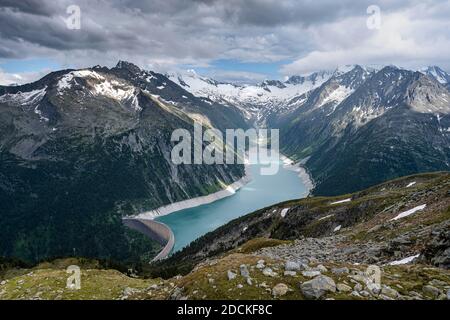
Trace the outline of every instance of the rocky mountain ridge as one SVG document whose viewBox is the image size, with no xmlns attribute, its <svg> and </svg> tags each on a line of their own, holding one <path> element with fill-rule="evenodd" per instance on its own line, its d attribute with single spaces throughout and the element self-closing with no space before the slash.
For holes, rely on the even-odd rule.
<svg viewBox="0 0 450 320">
<path fill-rule="evenodd" d="M 239 165 L 174 165 L 169 157 L 172 148 L 171 135 L 175 129 L 184 128 L 192 133 L 194 121 L 201 120 L 205 126 L 232 128 L 236 126 L 245 128 L 246 124 L 239 110 L 207 101 L 193 96 L 162 75 L 142 70 L 130 63 L 120 61 L 115 68 L 110 69 L 97 66 L 93 68 L 55 72 L 36 82 L 22 86 L 0 87 L 0 201 L 4 203 L 0 217 L 2 232 L 0 244 L 0 256 L 19 257 L 29 261 L 37 261 L 53 256 L 64 256 L 76 252 L 89 257 L 139 260 L 155 246 L 143 237 L 129 231 L 121 224 L 121 217 L 156 208 L 163 205 L 217 191 L 244 176 L 244 167 Z M 130 235 L 147 244 L 140 246 Z M 133 250 L 133 240 L 137 244 Z"/>
</svg>

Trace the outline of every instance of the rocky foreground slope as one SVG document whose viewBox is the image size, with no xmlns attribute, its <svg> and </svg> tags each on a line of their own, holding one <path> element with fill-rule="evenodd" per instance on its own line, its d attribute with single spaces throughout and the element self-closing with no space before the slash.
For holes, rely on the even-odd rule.
<svg viewBox="0 0 450 320">
<path fill-rule="evenodd" d="M 278 204 L 237 219 L 197 240 L 189 247 L 161 263 L 141 270 L 139 275 L 127 276 L 117 271 L 101 268 L 98 263 L 82 260 L 62 260 L 40 265 L 32 269 L 5 267 L 0 274 L 0 299 L 257 299 L 450 299 L 450 173 L 430 173 L 397 179 L 357 193 L 336 197 L 315 197 Z M 81 268 L 81 290 L 66 289 L 67 274 L 64 269 L 70 264 L 78 264 Z"/>
</svg>

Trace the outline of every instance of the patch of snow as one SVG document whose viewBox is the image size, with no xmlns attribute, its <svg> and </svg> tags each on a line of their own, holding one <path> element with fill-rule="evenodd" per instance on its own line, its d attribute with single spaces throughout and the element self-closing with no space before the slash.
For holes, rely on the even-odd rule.
<svg viewBox="0 0 450 320">
<path fill-rule="evenodd" d="M 340 225 L 336 227 L 335 227 L 333 231 L 336 232 L 340 230 L 341 229 L 341 225 Z"/>
<path fill-rule="evenodd" d="M 162 85 L 161 86 L 157 86 L 158 91 L 159 90 L 162 90 L 166 87 Z"/>
<path fill-rule="evenodd" d="M 43 111 L 39 110 L 39 106 L 41 105 L 37 105 L 34 109 L 34 113 L 38 115 L 39 115 L 41 121 L 49 122 L 48 121 L 50 120 L 47 117 L 43 116 L 42 112 Z"/>
<path fill-rule="evenodd" d="M 105 96 L 120 101 L 127 100 L 131 100 L 132 107 L 136 110 L 140 110 L 138 103 L 137 97 L 134 95 L 135 91 L 134 87 L 114 79 L 108 79 L 96 71 L 90 70 L 78 70 L 76 71 L 72 71 L 64 75 L 58 82 L 57 89 L 59 94 L 63 94 L 63 91 L 71 88 L 75 78 L 87 78 L 96 81 L 90 82 L 92 94 Z"/>
<path fill-rule="evenodd" d="M 344 65 L 338 66 L 335 70 L 335 74 L 337 75 L 341 75 L 346 73 L 352 70 L 357 66 L 355 65 L 350 64 L 348 65 Z"/>
<path fill-rule="evenodd" d="M 351 198 L 346 198 L 348 199 L 341 200 L 334 202 L 330 203 L 330 205 L 339 204 L 349 202 L 351 201 Z"/>
<path fill-rule="evenodd" d="M 38 102 L 43 98 L 46 93 L 47 86 L 42 89 L 25 92 L 19 92 L 12 94 L 5 94 L 1 96 L 0 97 L 0 103 L 11 103 L 19 105 L 33 104 Z"/>
<path fill-rule="evenodd" d="M 63 91 L 71 88 L 71 81 L 73 80 L 73 76 L 72 72 L 70 72 L 62 77 L 58 82 L 57 87 L 58 94 L 62 94 Z"/>
<path fill-rule="evenodd" d="M 346 86 L 338 86 L 338 88 L 333 91 L 326 97 L 325 97 L 317 107 L 320 107 L 328 103 L 333 102 L 334 102 L 336 106 L 344 100 L 350 95 L 354 92 L 354 89 L 345 87 Z M 335 111 L 334 107 L 333 111 L 326 115 L 328 116 Z"/>
<path fill-rule="evenodd" d="M 331 217 L 335 215 L 334 214 L 330 214 L 330 215 L 325 216 L 318 219 L 318 221 L 320 221 Z"/>
<path fill-rule="evenodd" d="M 138 97 L 137 95 L 133 95 L 133 97 L 131 101 L 131 107 L 136 111 L 141 111 L 142 109 L 142 108 L 139 104 Z"/>
<path fill-rule="evenodd" d="M 57 90 L 60 95 L 63 91 L 71 88 L 72 86 L 72 82 L 74 78 L 91 78 L 102 81 L 106 79 L 101 75 L 95 71 L 89 70 L 79 70 L 75 71 L 72 71 L 64 75 L 58 82 L 57 86 Z"/>
<path fill-rule="evenodd" d="M 84 77 L 84 78 L 88 77 L 93 78 L 99 80 L 104 80 L 104 77 L 95 71 L 89 70 L 78 70 L 76 71 L 75 71 L 70 72 L 76 77 L 80 77 L 80 78 Z"/>
<path fill-rule="evenodd" d="M 290 208 L 286 208 L 282 209 L 282 210 L 280 214 L 283 219 L 285 217 L 287 213 Z"/>
<path fill-rule="evenodd" d="M 129 98 L 133 95 L 135 91 L 133 87 L 125 85 L 115 80 L 105 81 L 97 83 L 93 85 L 94 92 L 93 93 L 109 97 L 119 101 Z"/>
<path fill-rule="evenodd" d="M 299 77 L 301 81 L 288 81 L 281 83 L 266 81 L 260 84 L 242 84 L 222 83 L 199 75 L 192 70 L 170 73 L 167 76 L 174 82 L 196 96 L 208 99 L 215 102 L 235 105 L 241 109 L 247 118 L 258 115 L 260 110 L 269 109 L 276 104 L 281 108 L 285 107 L 293 98 L 297 97 L 297 99 L 305 93 L 310 91 L 318 87 L 328 80 L 333 74 L 333 72 L 321 72 L 307 76 Z M 249 105 L 257 106 L 249 109 Z"/>
<path fill-rule="evenodd" d="M 400 219 L 408 216 L 418 211 L 423 210 L 426 206 L 426 204 L 425 204 L 418 206 L 406 211 L 399 214 L 394 218 L 390 219 L 390 221 L 392 221 Z"/>
<path fill-rule="evenodd" d="M 415 259 L 419 257 L 421 255 L 419 254 L 412 256 L 404 258 L 404 259 L 394 261 L 389 263 L 389 265 L 400 265 L 407 264 L 411 262 Z"/>
<path fill-rule="evenodd" d="M 416 184 L 415 180 L 414 182 L 411 182 L 405 187 L 408 188 Z"/>
</svg>

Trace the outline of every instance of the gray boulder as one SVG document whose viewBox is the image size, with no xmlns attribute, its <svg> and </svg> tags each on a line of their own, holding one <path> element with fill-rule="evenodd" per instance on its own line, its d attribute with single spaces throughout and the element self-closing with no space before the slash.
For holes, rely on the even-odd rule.
<svg viewBox="0 0 450 320">
<path fill-rule="evenodd" d="M 340 292 L 348 292 L 352 291 L 352 288 L 349 286 L 343 283 L 338 283 L 337 286 L 337 290 Z"/>
<path fill-rule="evenodd" d="M 368 283 L 366 288 L 371 294 L 375 295 L 379 295 L 381 292 L 381 286 L 379 284 L 373 283 Z"/>
<path fill-rule="evenodd" d="M 322 273 L 324 273 L 328 271 L 326 267 L 321 264 L 320 264 L 314 268 L 312 269 L 315 270 L 316 270 Z"/>
<path fill-rule="evenodd" d="M 300 269 L 300 264 L 296 262 L 292 261 L 287 261 L 285 265 L 285 270 L 288 271 L 299 271 Z"/>
<path fill-rule="evenodd" d="M 303 271 L 302 274 L 305 277 L 311 278 L 321 275 L 320 271 Z"/>
<path fill-rule="evenodd" d="M 390 298 L 394 299 L 398 298 L 399 294 L 396 290 L 388 286 L 384 285 L 382 287 L 381 294 Z"/>
<path fill-rule="evenodd" d="M 276 277 L 277 275 L 277 273 L 275 272 L 270 268 L 267 267 L 262 271 L 263 275 L 272 277 Z"/>
<path fill-rule="evenodd" d="M 236 278 L 237 274 L 229 270 L 228 269 L 227 274 L 228 280 L 232 280 Z"/>
<path fill-rule="evenodd" d="M 240 265 L 240 270 L 241 276 L 246 277 L 244 278 L 248 278 L 250 276 L 247 266 L 245 264 L 241 264 L 243 265 Z"/>
<path fill-rule="evenodd" d="M 288 291 L 289 289 L 287 285 L 283 283 L 278 283 L 272 290 L 272 295 L 275 297 L 277 297 L 285 295 Z"/>
<path fill-rule="evenodd" d="M 301 284 L 300 288 L 304 296 L 308 299 L 319 299 L 328 292 L 336 292 L 336 285 L 333 279 L 324 275 L 320 275 L 313 279 L 308 281 Z"/>
<path fill-rule="evenodd" d="M 423 287 L 423 291 L 424 293 L 429 295 L 433 297 L 433 298 L 437 298 L 440 294 L 440 290 L 437 288 L 431 285 L 427 285 Z"/>
<path fill-rule="evenodd" d="M 333 268 L 332 267 L 331 272 L 334 274 L 338 275 L 347 274 L 349 273 L 349 269 L 347 267 L 343 267 L 341 268 Z"/>
<path fill-rule="evenodd" d="M 265 261 L 263 260 L 259 260 L 257 263 L 256 268 L 259 269 L 264 269 L 265 267 Z"/>
</svg>

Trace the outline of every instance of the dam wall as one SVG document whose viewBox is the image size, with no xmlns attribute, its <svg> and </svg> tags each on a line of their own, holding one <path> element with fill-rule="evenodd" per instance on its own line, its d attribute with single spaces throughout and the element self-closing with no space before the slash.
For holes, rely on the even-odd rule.
<svg viewBox="0 0 450 320">
<path fill-rule="evenodd" d="M 152 262 L 161 260 L 165 258 L 169 255 L 172 250 L 175 243 L 175 239 L 174 235 L 172 231 L 169 227 L 162 223 L 152 220 L 139 219 L 131 218 L 124 218 L 123 222 L 126 226 L 143 234 L 162 245 L 163 248 L 158 254 L 155 258 L 153 258 Z"/>
</svg>

